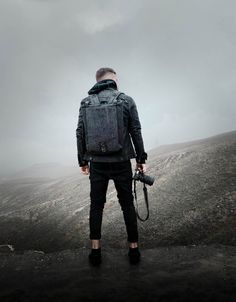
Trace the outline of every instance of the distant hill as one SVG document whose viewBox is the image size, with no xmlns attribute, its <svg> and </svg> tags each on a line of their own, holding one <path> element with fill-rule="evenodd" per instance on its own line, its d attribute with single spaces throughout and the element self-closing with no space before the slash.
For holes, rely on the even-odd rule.
<svg viewBox="0 0 236 302">
<path fill-rule="evenodd" d="M 27 168 L 21 170 L 8 176 L 4 177 L 2 177 L 1 181 L 26 178 L 54 178 L 52 179 L 58 178 L 76 173 L 78 172 L 78 166 L 65 166 L 59 163 L 55 162 L 50 162 L 48 163 L 42 163 L 34 164 Z"/>
<path fill-rule="evenodd" d="M 147 174 L 156 177 L 154 185 L 148 188 L 150 208 L 150 218 L 145 223 L 138 222 L 140 240 L 140 245 L 145 248 L 153 248 L 166 245 L 192 245 L 217 243 L 229 245 L 236 245 L 236 163 L 236 130 L 204 139 L 159 147 L 148 151 Z M 57 251 L 66 248 L 82 247 L 88 244 L 89 223 L 90 187 L 88 175 L 82 175 L 78 169 L 58 178 L 47 179 L 38 177 L 40 175 L 50 175 L 50 168 L 43 173 L 41 167 L 37 173 L 37 165 L 25 174 L 31 177 L 8 180 L 0 183 L 0 244 L 12 244 L 18 249 L 38 249 L 46 251 Z M 118 202 L 114 183 L 110 179 L 107 195 L 107 200 L 104 210 L 102 233 L 103 244 L 113 247 L 126 247 L 126 232 L 122 212 Z M 137 191 L 140 215 L 145 216 L 145 206 L 143 197 L 142 184 L 138 182 Z M 132 161 L 133 169 L 136 162 Z"/>
</svg>

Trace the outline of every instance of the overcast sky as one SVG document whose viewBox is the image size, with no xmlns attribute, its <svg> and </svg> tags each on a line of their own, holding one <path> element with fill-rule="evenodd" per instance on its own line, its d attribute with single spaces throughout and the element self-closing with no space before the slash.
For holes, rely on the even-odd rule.
<svg viewBox="0 0 236 302">
<path fill-rule="evenodd" d="M 187 141 L 206 137 L 235 129 L 236 103 L 236 2 L 232 0 L 128 0 L 85 1 L 73 0 L 0 0 L 0 92 L 1 110 L 0 114 L 1 132 L 0 144 L 1 156 L 0 160 L 1 174 L 14 172 L 35 163 L 58 162 L 68 165 L 77 165 L 77 156 L 75 131 L 77 125 L 79 105 L 82 98 L 86 97 L 88 91 L 95 83 L 95 73 L 98 68 L 106 66 L 114 68 L 119 76 L 119 90 L 133 97 L 138 108 L 145 148 L 147 150 L 163 144 Z"/>
</svg>

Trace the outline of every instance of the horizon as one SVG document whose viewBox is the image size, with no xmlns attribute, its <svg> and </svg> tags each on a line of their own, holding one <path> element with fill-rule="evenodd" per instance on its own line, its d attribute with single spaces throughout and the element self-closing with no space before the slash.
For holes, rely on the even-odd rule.
<svg viewBox="0 0 236 302">
<path fill-rule="evenodd" d="M 0 174 L 0 176 L 1 178 L 13 176 L 15 174 L 29 170 L 29 169 L 34 167 L 39 166 L 39 168 L 45 166 L 45 167 L 50 165 L 53 166 L 60 166 L 63 168 L 74 168 L 78 167 L 78 171 L 80 171 L 80 168 L 77 162 L 74 163 L 70 165 L 63 164 L 62 162 L 54 161 L 45 162 L 47 161 L 43 162 L 37 162 L 32 164 L 28 166 L 26 166 L 21 169 L 15 171 L 8 174 Z M 196 142 L 197 143 L 203 140 L 203 141 L 209 139 L 223 135 L 226 135 L 231 133 L 236 132 L 236 128 L 235 130 L 219 133 L 218 134 L 207 137 L 204 137 L 188 141 L 183 141 L 179 142 L 171 143 L 160 145 L 151 149 L 147 150 L 147 153 L 159 148 L 165 147 L 166 146 L 187 144 L 188 143 L 192 143 Z M 131 160 L 133 161 L 136 159 L 132 158 Z M 148 166 L 148 158 L 146 162 Z"/>
</svg>

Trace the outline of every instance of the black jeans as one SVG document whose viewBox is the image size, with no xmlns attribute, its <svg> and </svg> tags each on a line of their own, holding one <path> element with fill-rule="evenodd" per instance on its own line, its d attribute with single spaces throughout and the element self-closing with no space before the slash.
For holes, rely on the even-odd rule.
<svg viewBox="0 0 236 302">
<path fill-rule="evenodd" d="M 118 200 L 120 204 L 122 210 L 127 232 L 127 240 L 130 242 L 138 242 L 138 237 L 137 218 L 133 201 L 134 199 L 132 188 L 132 167 L 131 162 L 129 159 L 128 161 L 118 162 L 94 162 L 90 161 L 90 173 L 89 177 L 90 181 L 90 196 L 91 200 L 90 209 L 89 223 L 90 229 L 90 239 L 101 239 L 101 232 L 102 220 L 104 205 L 106 201 L 106 194 L 108 186 L 109 179 L 113 179 L 114 183 L 117 193 Z"/>
</svg>

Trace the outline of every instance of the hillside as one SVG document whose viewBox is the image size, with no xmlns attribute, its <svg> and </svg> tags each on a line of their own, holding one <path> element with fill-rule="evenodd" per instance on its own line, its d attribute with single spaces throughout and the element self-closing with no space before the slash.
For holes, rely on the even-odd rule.
<svg viewBox="0 0 236 302">
<path fill-rule="evenodd" d="M 167 245 L 219 244 L 236 245 L 236 221 L 235 217 L 236 211 L 235 201 L 236 197 L 236 167 L 235 163 L 236 153 L 236 131 L 231 132 L 200 140 L 178 144 L 168 145 L 153 149 L 148 152 L 149 157 L 147 174 L 151 175 L 156 178 L 154 185 L 148 188 L 150 208 L 150 219 L 143 223 L 139 221 L 140 245 L 144 248 L 154 248 Z M 3 181 L 0 185 L 0 244 L 12 244 L 17 250 L 34 249 L 50 252 L 71 248 L 76 248 L 88 246 L 88 219 L 90 198 L 89 193 L 90 188 L 88 176 L 81 173 L 78 166 L 78 171 L 71 170 L 71 174 L 67 173 L 59 177 L 41 177 L 34 171 L 37 177 L 21 177 Z M 121 248 L 126 246 L 126 233 L 122 213 L 117 198 L 114 183 L 110 179 L 104 213 L 102 235 L 104 245 Z M 142 183 L 137 183 L 139 211 L 141 215 L 145 217 L 145 206 L 143 198 Z M 24 170 L 24 175 L 30 175 Z"/>
</svg>

